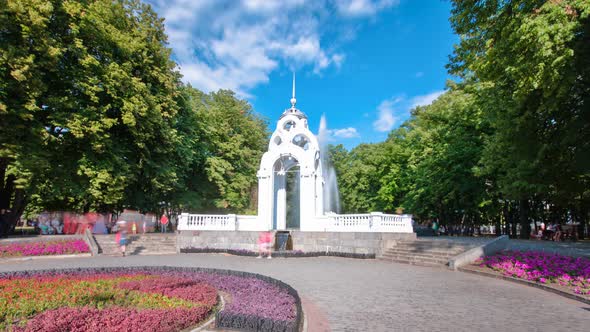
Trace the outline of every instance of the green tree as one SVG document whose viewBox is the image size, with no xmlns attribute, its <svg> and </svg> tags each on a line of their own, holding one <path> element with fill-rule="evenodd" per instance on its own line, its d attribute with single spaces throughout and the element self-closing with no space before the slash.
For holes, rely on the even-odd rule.
<svg viewBox="0 0 590 332">
<path fill-rule="evenodd" d="M 482 161 L 484 174 L 494 174 L 499 193 L 504 197 L 517 203 L 523 230 L 521 234 L 527 238 L 533 202 L 541 200 L 552 205 L 570 206 L 573 214 L 588 218 L 590 159 L 590 13 L 590 2 L 582 0 L 545 1 L 454 1 L 451 19 L 452 26 L 461 37 L 461 42 L 457 45 L 449 66 L 450 72 L 464 79 L 464 84 L 476 85 L 478 102 L 485 111 L 493 130 L 487 141 Z"/>
<path fill-rule="evenodd" d="M 125 200 L 141 207 L 155 200 L 150 193 L 164 190 L 176 179 L 168 151 L 178 142 L 173 120 L 177 111 L 175 97 L 179 80 L 167 47 L 163 24 L 149 6 L 133 0 L 109 1 L 79 1 L 1 0 L 0 5 L 0 73 L 0 206 L 11 210 L 6 226 L 14 225 L 29 200 L 47 208 L 65 208 L 85 211 L 121 208 Z"/>
<path fill-rule="evenodd" d="M 206 147 L 207 155 L 204 170 L 208 180 L 214 185 L 215 190 L 214 207 L 236 211 L 244 211 L 256 207 L 250 206 L 252 194 L 255 189 L 257 182 L 256 174 L 263 153 L 267 148 L 269 134 L 266 122 L 255 113 L 247 102 L 236 98 L 233 92 L 226 90 L 221 90 L 209 95 L 205 102 L 206 109 L 203 114 L 207 118 L 206 123 L 202 128 L 208 138 Z"/>
<path fill-rule="evenodd" d="M 342 145 L 334 146 L 329 146 L 329 154 L 336 170 L 343 212 L 352 213 L 366 213 L 372 211 L 394 212 L 400 205 L 400 195 L 401 171 L 404 167 L 404 160 L 399 146 L 388 141 L 387 142 L 372 144 L 362 144 L 347 152 Z"/>
<path fill-rule="evenodd" d="M 483 147 L 482 133 L 485 129 L 481 114 L 481 110 L 474 102 L 473 96 L 460 90 L 452 88 L 430 105 L 413 110 L 413 118 L 408 125 L 410 129 L 406 141 L 409 152 L 408 163 L 411 181 L 403 205 L 410 211 L 423 217 L 437 217 L 444 223 L 457 223 L 461 220 L 478 218 L 480 206 L 486 198 L 485 187 L 485 178 L 479 177 L 475 171 L 478 166 Z"/>
<path fill-rule="evenodd" d="M 180 109 L 177 126 L 182 142 L 178 147 L 177 158 L 182 164 L 182 177 L 167 200 L 178 210 L 183 209 L 202 212 L 230 211 L 235 212 L 251 212 L 255 209 L 253 197 L 257 183 L 256 174 L 262 154 L 267 149 L 268 131 L 266 122 L 255 113 L 247 101 L 236 98 L 233 92 L 225 90 L 206 94 L 189 86 L 182 88 L 179 100 Z"/>
</svg>

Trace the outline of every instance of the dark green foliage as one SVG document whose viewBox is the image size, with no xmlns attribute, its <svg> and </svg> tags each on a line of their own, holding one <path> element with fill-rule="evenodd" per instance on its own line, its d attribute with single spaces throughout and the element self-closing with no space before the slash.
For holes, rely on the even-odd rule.
<svg viewBox="0 0 590 332">
<path fill-rule="evenodd" d="M 451 24 L 461 39 L 450 59 L 449 72 L 461 78 L 460 84 L 450 84 L 448 91 L 431 105 L 413 110 L 412 118 L 401 128 L 392 132 L 387 142 L 359 146 L 348 153 L 340 149 L 332 149 L 345 208 L 347 212 L 388 211 L 400 207 L 424 220 L 439 219 L 445 224 L 494 224 L 508 233 L 516 236 L 518 222 L 521 236 L 528 237 L 531 222 L 580 222 L 580 235 L 589 218 L 590 198 L 590 2 L 586 0 L 552 1 L 516 0 L 512 1 L 453 1 Z"/>
<path fill-rule="evenodd" d="M 184 207 L 197 209 L 228 208 L 234 211 L 244 211 L 250 207 L 250 190 L 255 182 L 255 171 L 267 133 L 266 124 L 251 111 L 251 106 L 226 90 L 206 95 L 192 88 L 183 86 L 167 46 L 163 23 L 149 6 L 136 0 L 90 1 L 0 0 L 0 209 L 11 211 L 2 216 L 2 226 L 9 229 L 25 210 L 117 211 L 127 207 L 156 212 Z"/>
</svg>

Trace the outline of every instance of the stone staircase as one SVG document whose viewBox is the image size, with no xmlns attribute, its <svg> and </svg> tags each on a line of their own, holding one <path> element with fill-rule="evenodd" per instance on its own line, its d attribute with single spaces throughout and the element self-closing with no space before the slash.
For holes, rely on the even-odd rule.
<svg viewBox="0 0 590 332">
<path fill-rule="evenodd" d="M 128 235 L 127 238 L 126 255 L 147 255 L 172 254 L 176 253 L 176 235 L 172 233 L 150 233 L 148 234 Z M 115 234 L 110 234 L 108 235 L 94 235 L 94 236 L 99 247 L 99 255 L 117 256 L 121 255 L 120 247 L 115 241 Z"/>
<path fill-rule="evenodd" d="M 419 239 L 414 241 L 400 241 L 395 245 L 385 251 L 382 256 L 377 258 L 381 260 L 414 265 L 427 266 L 443 267 L 447 265 L 450 258 L 477 246 L 472 243 L 464 243 L 452 241 Z"/>
</svg>

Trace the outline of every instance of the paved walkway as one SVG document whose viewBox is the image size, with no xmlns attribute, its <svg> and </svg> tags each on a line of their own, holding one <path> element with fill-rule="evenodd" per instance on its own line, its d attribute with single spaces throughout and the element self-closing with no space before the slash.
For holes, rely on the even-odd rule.
<svg viewBox="0 0 590 332">
<path fill-rule="evenodd" d="M 547 252 L 573 256 L 590 258 L 590 242 L 587 240 L 574 242 L 568 241 L 562 241 L 558 242 L 539 240 L 527 240 L 511 239 L 509 242 L 508 249 L 512 250 L 531 251 L 543 251 Z"/>
<path fill-rule="evenodd" d="M 494 279 L 436 268 L 421 267 L 370 260 L 359 260 L 333 257 L 276 259 L 270 260 L 212 254 L 181 254 L 179 255 L 150 256 L 71 258 L 59 260 L 40 260 L 0 264 L 0 271 L 78 267 L 160 265 L 205 267 L 231 269 L 261 273 L 284 281 L 296 288 L 302 296 L 313 302 L 327 315 L 332 331 L 560 331 L 587 331 L 590 324 L 590 307 L 579 302 L 537 289 Z"/>
<path fill-rule="evenodd" d="M 511 239 L 510 238 L 507 249 L 511 250 L 528 251 L 541 251 L 579 257 L 586 257 L 590 258 L 590 241 L 584 240 L 575 242 L 569 241 L 561 241 L 557 242 L 544 240 L 533 240 Z M 420 240 L 449 241 L 460 244 L 464 244 L 476 246 L 493 239 L 492 237 L 461 237 L 440 236 L 436 237 L 419 237 Z"/>
</svg>

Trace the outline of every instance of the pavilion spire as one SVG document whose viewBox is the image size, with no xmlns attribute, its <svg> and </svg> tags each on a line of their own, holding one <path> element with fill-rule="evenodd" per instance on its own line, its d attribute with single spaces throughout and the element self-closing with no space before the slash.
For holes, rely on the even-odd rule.
<svg viewBox="0 0 590 332">
<path fill-rule="evenodd" d="M 290 101 L 292 106 L 292 107 L 290 108 L 295 109 L 296 102 L 295 93 L 295 72 L 293 72 L 293 76 L 292 91 L 292 97 Z"/>
</svg>

